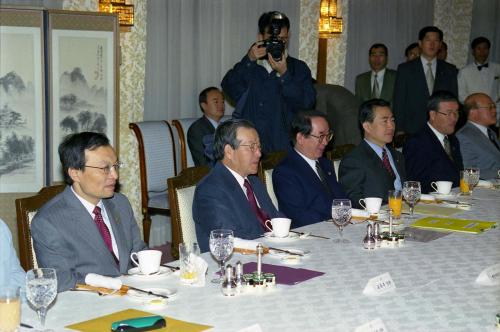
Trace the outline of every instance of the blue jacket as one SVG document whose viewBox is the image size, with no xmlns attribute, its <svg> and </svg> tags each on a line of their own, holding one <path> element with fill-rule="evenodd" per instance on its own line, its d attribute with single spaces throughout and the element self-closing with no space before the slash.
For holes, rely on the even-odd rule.
<svg viewBox="0 0 500 332">
<path fill-rule="evenodd" d="M 199 182 L 195 191 L 192 210 L 195 223 L 197 239 L 201 252 L 209 251 L 209 239 L 210 231 L 216 229 L 230 229 L 234 231 L 234 236 L 246 239 L 252 239 L 261 237 L 264 231 L 259 222 L 254 212 L 251 208 L 246 196 L 236 179 L 226 167 L 221 162 L 217 162 L 209 174 Z M 282 216 L 275 208 L 264 186 L 258 177 L 254 176 L 248 176 L 248 179 L 251 184 L 260 207 L 272 218 Z"/>
<path fill-rule="evenodd" d="M 326 220 L 331 218 L 331 212 L 332 200 L 335 198 L 348 198 L 337 181 L 335 172 L 332 162 L 325 158 L 320 158 L 319 162 L 324 172 L 331 191 L 331 194 L 326 191 L 318 176 L 306 161 L 291 147 L 286 158 L 275 168 L 272 175 L 274 190 L 278 200 L 280 211 L 292 219 L 292 227 L 298 227 Z"/>
<path fill-rule="evenodd" d="M 295 113 L 302 109 L 310 109 L 315 105 L 316 94 L 312 81 L 310 70 L 304 62 L 288 55 L 287 60 L 287 70 L 282 77 L 278 77 L 275 71 L 268 73 L 264 67 L 250 60 L 246 54 L 242 60 L 235 65 L 233 69 L 228 71 L 222 81 L 221 85 L 225 94 L 235 102 L 243 105 L 233 113 L 233 117 L 246 119 L 250 121 L 256 126 L 264 152 L 279 151 L 285 151 L 289 146 L 289 133 L 290 123 Z"/>
</svg>

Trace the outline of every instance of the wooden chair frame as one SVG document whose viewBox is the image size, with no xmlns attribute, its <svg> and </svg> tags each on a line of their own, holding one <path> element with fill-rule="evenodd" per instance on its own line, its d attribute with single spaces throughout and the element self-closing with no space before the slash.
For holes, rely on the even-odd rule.
<svg viewBox="0 0 500 332">
<path fill-rule="evenodd" d="M 266 184 L 266 180 L 265 171 L 270 169 L 274 169 L 286 156 L 288 152 L 286 151 L 275 151 L 277 152 L 273 152 L 269 153 L 260 161 L 257 174 L 258 176 L 264 184 Z"/>
<path fill-rule="evenodd" d="M 34 261 L 31 235 L 30 226 L 29 213 L 37 211 L 52 198 L 63 191 L 66 185 L 56 185 L 42 188 L 36 195 L 29 197 L 16 199 L 15 201 L 17 217 L 18 236 L 20 259 L 21 266 L 27 271 L 34 268 Z"/>
<path fill-rule="evenodd" d="M 186 141 L 185 136 L 184 129 L 181 123 L 177 120 L 171 120 L 172 124 L 176 129 L 178 133 L 179 137 L 180 150 L 181 158 L 181 170 L 184 170 L 188 168 L 187 161 L 187 152 L 189 148 Z"/>
<path fill-rule="evenodd" d="M 135 123 L 129 123 L 129 128 L 133 130 L 137 138 L 138 144 L 140 176 L 141 190 L 141 211 L 143 215 L 143 231 L 144 241 L 149 244 L 150 231 L 151 227 L 151 214 L 162 214 L 170 217 L 170 209 L 157 208 L 153 207 L 149 207 L 148 185 L 146 173 L 146 163 L 144 142 L 141 130 Z M 167 121 L 162 121 L 167 125 L 168 131 L 167 135 L 170 135 L 172 141 L 175 144 L 174 138 L 171 126 Z M 177 174 L 176 154 L 175 145 L 173 150 L 174 166 L 174 174 Z"/>
<path fill-rule="evenodd" d="M 183 243 L 183 238 L 179 205 L 178 202 L 177 190 L 180 189 L 194 186 L 204 177 L 209 173 L 210 169 L 206 166 L 200 166 L 196 167 L 185 168 L 178 176 L 167 179 L 168 185 L 168 193 L 171 212 L 172 240 L 172 255 L 174 259 L 179 259 L 179 243 Z"/>
</svg>

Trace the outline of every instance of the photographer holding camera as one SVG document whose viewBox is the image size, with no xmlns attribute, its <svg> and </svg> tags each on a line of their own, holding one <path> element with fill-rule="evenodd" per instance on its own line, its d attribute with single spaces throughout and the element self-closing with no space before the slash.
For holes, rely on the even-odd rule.
<svg viewBox="0 0 500 332">
<path fill-rule="evenodd" d="M 262 14 L 258 21 L 259 33 L 257 42 L 253 44 L 243 59 L 227 72 L 221 83 L 224 92 L 228 97 L 236 102 L 236 107 L 233 113 L 233 118 L 243 118 L 252 122 L 257 129 L 264 152 L 281 151 L 286 151 L 290 145 L 289 134 L 291 120 L 296 112 L 302 109 L 310 109 L 315 105 L 316 94 L 313 84 L 310 70 L 304 62 L 288 55 L 287 50 L 288 36 L 290 24 L 289 20 L 284 14 L 275 11 Z"/>
</svg>

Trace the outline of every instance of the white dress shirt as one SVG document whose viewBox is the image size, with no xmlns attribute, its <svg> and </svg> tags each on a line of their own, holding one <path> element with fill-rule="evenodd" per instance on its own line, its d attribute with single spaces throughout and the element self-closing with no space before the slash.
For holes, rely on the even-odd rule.
<svg viewBox="0 0 500 332">
<path fill-rule="evenodd" d="M 484 67 L 480 70 L 477 69 L 478 65 L 474 62 L 460 69 L 458 76 L 459 99 L 462 102 L 470 95 L 474 93 L 481 92 L 490 96 L 495 103 L 499 103 L 500 93 L 500 64 L 492 62 L 488 62 L 488 67 Z"/>
<path fill-rule="evenodd" d="M 306 162 L 313 170 L 314 172 L 318 177 L 321 181 L 321 178 L 318 173 L 316 167 L 316 160 L 311 159 L 302 154 L 301 152 L 296 149 L 295 150 Z"/>
<path fill-rule="evenodd" d="M 436 78 L 437 58 L 433 58 L 435 59 L 430 60 L 431 64 L 432 72 L 434 80 L 436 79 Z M 428 65 L 429 60 L 428 60 L 422 56 L 420 56 L 421 61 L 422 63 L 424 75 L 427 71 L 428 67 L 427 63 Z"/>
<path fill-rule="evenodd" d="M 445 135 L 441 133 L 437 130 L 428 122 L 427 123 L 427 124 L 429 127 L 437 137 L 443 148 L 444 150 L 444 141 Z"/>
<path fill-rule="evenodd" d="M 243 192 L 245 195 L 245 197 L 248 197 L 246 188 L 244 185 L 244 180 L 248 178 L 245 178 L 241 176 L 241 175 L 230 168 L 228 166 L 224 165 L 231 173 L 234 176 Z M 256 200 L 258 206 L 261 207 L 257 197 L 254 193 L 254 196 Z"/>
</svg>

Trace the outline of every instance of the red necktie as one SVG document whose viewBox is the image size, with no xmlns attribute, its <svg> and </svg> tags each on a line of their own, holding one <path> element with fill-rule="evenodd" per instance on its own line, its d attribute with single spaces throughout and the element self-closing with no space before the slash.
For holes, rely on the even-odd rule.
<svg viewBox="0 0 500 332">
<path fill-rule="evenodd" d="M 95 214 L 94 221 L 108 249 L 113 255 L 115 258 L 112 246 L 112 241 L 110 232 L 108 228 L 104 222 L 101 212 L 101 207 L 97 206 L 93 209 L 94 216 Z"/>
<path fill-rule="evenodd" d="M 384 148 L 382 152 L 382 160 L 384 168 L 386 169 L 392 178 L 395 178 L 395 174 L 390 163 L 387 153 L 386 149 Z"/>
<path fill-rule="evenodd" d="M 247 198 L 253 211 L 254 211 L 263 229 L 267 229 L 265 225 L 266 220 L 270 219 L 266 212 L 258 206 L 252 187 L 248 179 L 244 179 L 244 187 L 246 188 L 247 194 Z"/>
</svg>

